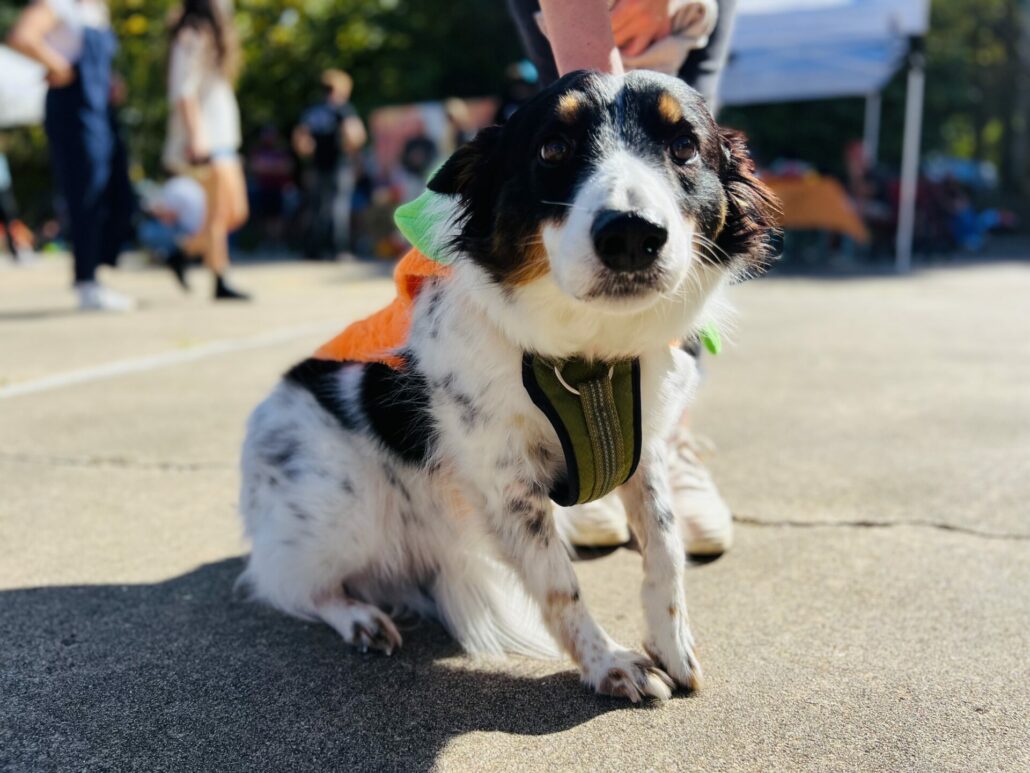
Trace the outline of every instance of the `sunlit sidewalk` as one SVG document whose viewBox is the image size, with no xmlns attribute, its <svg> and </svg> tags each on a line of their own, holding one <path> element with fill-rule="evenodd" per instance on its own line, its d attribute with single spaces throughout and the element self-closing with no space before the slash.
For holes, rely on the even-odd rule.
<svg viewBox="0 0 1030 773">
<path fill-rule="evenodd" d="M 330 759 L 341 770 L 548 770 L 781 770 L 1020 769 L 1030 765 L 1030 663 L 1024 655 L 1030 620 L 1030 265 L 1004 262 L 918 273 L 907 278 L 765 279 L 732 290 L 739 313 L 725 354 L 709 359 L 694 422 L 717 445 L 712 471 L 738 517 L 736 545 L 724 558 L 687 570 L 688 601 L 707 679 L 701 694 L 634 711 L 585 692 L 566 663 L 468 661 L 431 624 L 408 628 L 403 651 L 388 660 L 349 652 L 328 629 L 297 622 L 233 597 L 232 587 L 244 549 L 235 513 L 238 448 L 247 414 L 285 369 L 350 320 L 374 310 L 391 295 L 387 266 L 270 262 L 237 267 L 236 277 L 257 301 L 221 306 L 209 301 L 208 277 L 197 271 L 188 297 L 160 270 L 108 274 L 111 285 L 141 299 L 140 311 L 116 316 L 76 314 L 64 261 L 47 258 L 33 268 L 0 270 L 0 767 L 292 770 Z M 615 638 L 633 646 L 641 640 L 639 555 L 623 549 L 578 564 L 586 600 Z"/>
</svg>

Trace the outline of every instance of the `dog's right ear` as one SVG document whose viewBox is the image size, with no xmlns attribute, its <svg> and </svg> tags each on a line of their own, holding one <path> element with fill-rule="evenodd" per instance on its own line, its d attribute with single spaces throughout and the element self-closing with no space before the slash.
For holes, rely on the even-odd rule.
<svg viewBox="0 0 1030 773">
<path fill-rule="evenodd" d="M 723 157 L 721 176 L 727 200 L 727 214 L 724 228 L 715 241 L 721 250 L 732 259 L 740 261 L 753 273 L 761 273 L 773 256 L 772 237 L 777 230 L 775 223 L 781 210 L 777 196 L 756 176 L 756 166 L 749 153 L 744 134 L 733 129 L 719 128 Z"/>
<path fill-rule="evenodd" d="M 501 126 L 490 126 L 479 131 L 474 139 L 457 149 L 431 179 L 427 187 L 434 192 L 447 195 L 459 195 L 466 200 L 480 197 L 477 193 L 493 182 L 494 175 L 490 174 L 501 132 Z"/>
</svg>

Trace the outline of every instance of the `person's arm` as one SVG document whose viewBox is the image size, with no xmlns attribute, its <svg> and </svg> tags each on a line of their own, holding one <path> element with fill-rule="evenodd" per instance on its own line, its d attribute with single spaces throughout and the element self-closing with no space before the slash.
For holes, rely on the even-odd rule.
<svg viewBox="0 0 1030 773">
<path fill-rule="evenodd" d="M 48 4 L 37 0 L 24 9 L 7 35 L 6 42 L 11 48 L 40 63 L 47 71 L 47 80 L 54 88 L 69 85 L 75 78 L 74 67 L 64 57 L 47 43 L 46 36 L 59 25 L 59 19 Z"/>
<path fill-rule="evenodd" d="M 540 5 L 559 76 L 578 69 L 592 69 L 615 74 L 622 74 L 623 68 L 621 58 L 612 31 L 612 24 L 607 0 L 541 0 Z"/>
<path fill-rule="evenodd" d="M 198 34 L 193 30 L 185 29 L 180 31 L 173 42 L 169 63 L 169 91 L 172 107 L 182 118 L 187 138 L 187 158 L 192 164 L 201 161 L 209 150 L 205 145 L 198 95 L 201 76 L 199 62 L 201 41 Z"/>
<path fill-rule="evenodd" d="M 188 160 L 193 164 L 203 160 L 209 150 L 205 147 L 201 123 L 199 102 L 192 96 L 183 96 L 176 100 L 175 107 L 183 119 L 188 140 L 187 153 Z"/>
<path fill-rule="evenodd" d="M 342 121 L 341 126 L 342 143 L 344 151 L 348 154 L 354 153 L 361 149 L 367 142 L 367 133 L 364 125 L 361 119 L 356 115 L 349 115 Z"/>
<path fill-rule="evenodd" d="M 312 156 L 315 150 L 315 141 L 308 126 L 302 121 L 293 130 L 291 137 L 292 146 L 296 154 L 303 159 Z"/>
</svg>

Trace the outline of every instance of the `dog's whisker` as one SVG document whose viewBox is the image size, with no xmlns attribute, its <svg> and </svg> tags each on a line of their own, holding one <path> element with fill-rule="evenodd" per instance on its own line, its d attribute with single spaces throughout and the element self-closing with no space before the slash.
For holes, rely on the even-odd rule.
<svg viewBox="0 0 1030 773">
<path fill-rule="evenodd" d="M 710 255 L 713 259 L 713 263 L 718 262 L 714 259 L 717 253 L 722 255 L 727 262 L 732 262 L 732 257 L 720 246 L 708 237 L 695 231 L 693 237 L 698 243 L 707 247 Z"/>
<path fill-rule="evenodd" d="M 572 209 L 587 211 L 585 207 L 568 202 L 563 202 L 541 199 L 539 203 L 556 206 L 560 206 Z"/>
</svg>

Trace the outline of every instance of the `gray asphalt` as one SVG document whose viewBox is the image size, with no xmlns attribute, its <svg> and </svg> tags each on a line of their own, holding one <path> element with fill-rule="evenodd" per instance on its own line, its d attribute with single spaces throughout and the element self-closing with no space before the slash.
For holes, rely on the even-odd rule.
<svg viewBox="0 0 1030 773">
<path fill-rule="evenodd" d="M 283 370 L 348 321 L 377 307 L 392 292 L 383 270 L 320 264 L 268 264 L 240 268 L 237 281 L 257 294 L 254 305 L 213 306 L 200 274 L 188 299 L 154 271 L 127 272 L 110 280 L 146 303 L 128 318 L 73 314 L 63 261 L 50 259 L 31 270 L 0 269 L 0 770 L 885 770 L 1030 770 L 1030 308 L 1030 263 L 1012 261 L 923 271 L 907 278 L 764 279 L 733 289 L 740 313 L 728 352 L 710 359 L 694 422 L 717 446 L 710 465 L 737 517 L 737 544 L 725 557 L 687 570 L 688 600 L 707 680 L 701 693 L 638 709 L 585 692 L 567 663 L 468 660 L 433 623 L 407 624 L 404 649 L 390 659 L 350 652 L 326 628 L 291 620 L 233 596 L 244 548 L 235 515 L 237 452 L 246 415 Z M 639 555 L 621 549 L 584 558 L 577 566 L 588 603 L 613 636 L 629 645 L 640 641 Z M 13 397 L 3 387 L 36 389 Z"/>
</svg>

